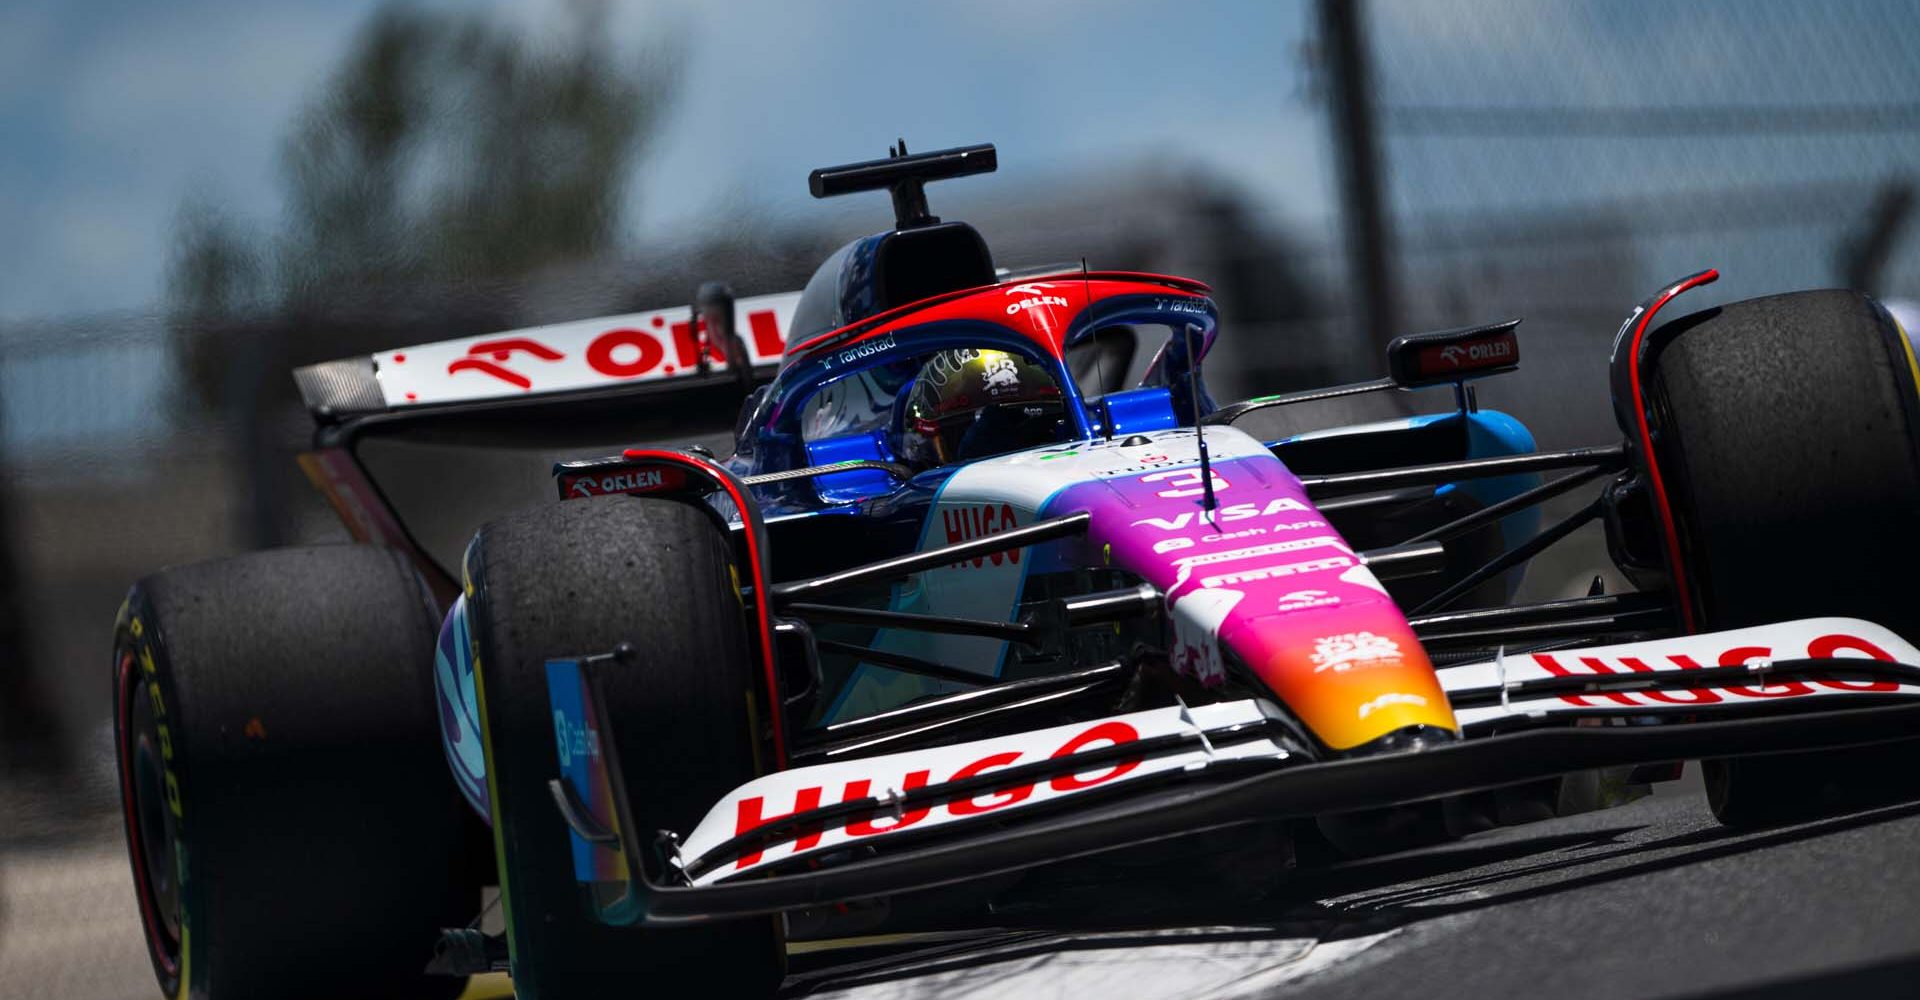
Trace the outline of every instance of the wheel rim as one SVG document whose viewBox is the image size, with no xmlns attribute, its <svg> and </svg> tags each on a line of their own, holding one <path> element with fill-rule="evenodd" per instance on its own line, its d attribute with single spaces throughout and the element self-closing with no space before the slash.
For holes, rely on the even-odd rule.
<svg viewBox="0 0 1920 1000">
<path fill-rule="evenodd" d="M 167 802 L 164 762 L 160 750 L 159 719 L 147 686 L 139 683 L 133 650 L 123 647 L 118 656 L 120 699 L 119 754 L 122 773 L 123 806 L 139 904 L 152 957 L 168 976 L 177 976 L 180 966 L 181 908 L 178 825 Z"/>
</svg>

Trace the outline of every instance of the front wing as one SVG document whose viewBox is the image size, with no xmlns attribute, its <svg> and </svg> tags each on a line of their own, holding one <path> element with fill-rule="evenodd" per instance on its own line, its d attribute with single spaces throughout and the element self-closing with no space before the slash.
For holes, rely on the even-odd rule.
<svg viewBox="0 0 1920 1000">
<path fill-rule="evenodd" d="M 1920 738 L 1920 651 L 1883 627 L 1855 619 L 1825 618 L 1625 645 L 1512 656 L 1440 671 L 1466 738 L 1410 752 L 1318 761 L 1289 739 L 1273 707 L 1255 700 L 1153 710 L 950 746 L 797 768 L 764 776 L 726 795 L 684 840 L 628 835 L 627 796 L 645 789 L 619 780 L 609 725 L 591 696 L 594 670 L 618 666 L 609 659 L 550 663 L 557 725 L 576 736 L 554 794 L 573 829 L 577 861 L 578 879 L 596 891 L 601 918 L 616 923 L 668 925 L 769 913 L 918 890 L 1228 826 L 1381 807 L 1473 792 L 1588 769 L 1855 746 Z M 1636 724 L 1589 726 L 1553 724 L 1559 716 L 1609 716 Z M 580 768 L 585 744 L 613 768 Z"/>
</svg>

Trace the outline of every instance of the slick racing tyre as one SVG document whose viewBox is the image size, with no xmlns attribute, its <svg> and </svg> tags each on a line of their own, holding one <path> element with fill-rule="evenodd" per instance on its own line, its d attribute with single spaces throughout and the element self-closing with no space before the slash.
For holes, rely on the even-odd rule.
<svg viewBox="0 0 1920 1000">
<path fill-rule="evenodd" d="M 601 654 L 629 642 L 642 653 L 633 669 L 608 671 L 602 688 L 637 831 L 689 833 L 713 803 L 756 774 L 753 704 L 759 676 L 749 650 L 730 541 L 712 516 L 692 505 L 668 500 L 615 496 L 539 507 L 482 527 L 468 550 L 465 566 L 471 628 L 478 644 L 477 673 L 496 842 L 515 986 L 520 996 L 548 1000 L 580 1000 L 641 992 L 663 996 L 746 997 L 771 994 L 783 978 L 783 947 L 775 919 L 765 918 L 660 930 L 608 927 L 592 919 L 574 876 L 568 830 L 546 783 L 560 775 L 545 669 L 547 659 Z"/>
<path fill-rule="evenodd" d="M 1682 317 L 1653 335 L 1664 345 L 1649 361 L 1648 393 L 1658 466 L 1663 474 L 1701 630 L 1717 630 L 1824 614 L 1873 620 L 1912 639 L 1920 638 L 1919 589 L 1911 568 L 1920 560 L 1920 455 L 1914 368 L 1904 337 L 1883 308 L 1856 292 L 1833 290 L 1794 293 L 1744 301 Z M 1836 764 L 1859 755 L 1777 755 L 1703 762 L 1709 801 L 1717 818 L 1731 826 L 1785 822 L 1821 810 L 1835 793 Z"/>
<path fill-rule="evenodd" d="M 479 867 L 471 863 L 474 820 L 459 799 L 442 754 L 430 665 L 438 615 L 422 582 L 401 556 L 386 548 L 352 545 L 270 551 L 164 571 L 134 585 L 117 621 L 113 666 L 116 745 L 129 853 L 150 957 L 166 996 L 212 1000 L 453 997 L 465 980 L 424 975 L 441 927 L 465 925 L 479 910 Z"/>
</svg>

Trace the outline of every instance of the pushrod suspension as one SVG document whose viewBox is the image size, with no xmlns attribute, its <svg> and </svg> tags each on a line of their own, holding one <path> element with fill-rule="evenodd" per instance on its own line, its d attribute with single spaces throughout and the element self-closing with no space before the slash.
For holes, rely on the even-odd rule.
<svg viewBox="0 0 1920 1000">
<path fill-rule="evenodd" d="M 1412 617 L 1443 608 L 1486 581 L 1514 566 L 1521 564 L 1599 516 L 1602 511 L 1601 501 L 1596 500 L 1581 510 L 1544 530 L 1533 538 L 1491 560 L 1424 602 L 1412 611 Z"/>
<path fill-rule="evenodd" d="M 945 634 L 979 637 L 1037 645 L 1034 626 L 1027 622 L 1006 622 L 937 616 L 875 609 L 808 603 L 789 603 L 782 608 L 783 612 L 812 621 L 824 621 Z"/>
<path fill-rule="evenodd" d="M 1483 478 L 1564 468 L 1595 466 L 1610 469 L 1622 467 L 1625 460 L 1625 445 L 1613 445 L 1495 457 L 1350 473 L 1301 477 L 1301 483 L 1313 494 L 1366 490 L 1383 490 L 1423 484 L 1439 485 L 1464 479 Z"/>
<path fill-rule="evenodd" d="M 775 585 L 769 589 L 776 607 L 823 592 L 851 585 L 893 579 L 978 557 L 984 557 L 1084 533 L 1092 518 L 1088 512 L 1079 512 L 924 552 L 912 553 L 812 578 Z"/>
<path fill-rule="evenodd" d="M 1606 466 L 1593 466 L 1543 484 L 1423 532 L 1408 540 L 1407 545 L 1430 540 L 1444 541 L 1452 539 L 1512 513 L 1527 508 L 1570 490 L 1609 471 Z"/>
</svg>

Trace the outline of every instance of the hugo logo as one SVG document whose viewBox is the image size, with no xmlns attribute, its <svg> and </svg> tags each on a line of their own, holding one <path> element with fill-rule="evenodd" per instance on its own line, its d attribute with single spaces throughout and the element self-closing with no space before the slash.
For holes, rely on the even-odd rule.
<svg viewBox="0 0 1920 1000">
<path fill-rule="evenodd" d="M 1010 504 L 986 504 L 954 508 L 943 508 L 941 512 L 947 543 L 952 544 L 1007 531 L 1018 526 L 1017 516 Z M 979 556 L 955 564 L 955 568 L 968 566 L 977 567 L 988 564 L 999 566 L 1004 563 L 1019 564 L 1021 552 L 1018 548 L 1004 552 L 996 552 L 988 556 Z"/>
<path fill-rule="evenodd" d="M 1715 704 L 1726 700 L 1784 698 L 1813 694 L 1815 687 L 1851 692 L 1889 692 L 1899 689 L 1895 680 L 1846 680 L 1820 679 L 1808 681 L 1794 680 L 1758 685 L 1717 685 L 1711 689 L 1610 691 L 1559 696 L 1566 704 L 1593 708 L 1592 699 L 1616 705 L 1645 706 L 1660 704 Z M 1534 662 L 1555 676 L 1599 675 L 1655 672 L 1655 668 L 1640 656 L 1580 656 L 1569 666 L 1550 653 L 1533 654 Z M 1818 637 L 1807 644 L 1804 656 L 1810 659 L 1838 658 L 1844 655 L 1891 662 L 1896 658 L 1879 646 L 1858 636 L 1836 633 Z M 1714 661 L 1716 666 L 1739 666 L 1757 660 L 1796 658 L 1793 654 L 1777 657 L 1770 646 L 1738 646 L 1723 650 Z M 1704 665 L 1687 654 L 1670 654 L 1664 658 L 1680 671 L 1699 669 Z"/>
<path fill-rule="evenodd" d="M 833 827 L 818 827 L 805 831 L 791 843 L 790 851 L 796 853 L 818 847 L 828 832 L 856 838 L 894 832 L 924 822 L 939 809 L 952 817 L 975 816 L 1022 803 L 1044 788 L 1049 794 L 1064 794 L 1100 785 L 1125 775 L 1140 765 L 1137 758 L 1101 766 L 1098 771 L 1060 774 L 1042 784 L 1038 781 L 1002 786 L 940 804 L 930 801 L 886 816 L 855 820 Z M 821 808 L 827 789 L 815 785 L 797 789 L 791 811 L 767 815 L 765 796 L 750 796 L 737 801 L 734 836 L 742 835 L 767 824 Z M 1046 757 L 1054 760 L 1102 745 L 1118 745 L 1139 741 L 1139 731 L 1126 721 L 1108 720 L 1076 733 Z M 840 803 L 854 802 L 871 796 L 876 785 L 889 792 L 907 792 L 928 787 L 932 782 L 931 770 L 917 769 L 903 775 L 848 780 L 841 789 Z M 1016 749 L 987 754 L 956 769 L 942 783 L 961 781 L 1022 762 L 1025 753 Z M 765 851 L 754 851 L 735 861 L 736 870 L 761 862 Z"/>
</svg>

